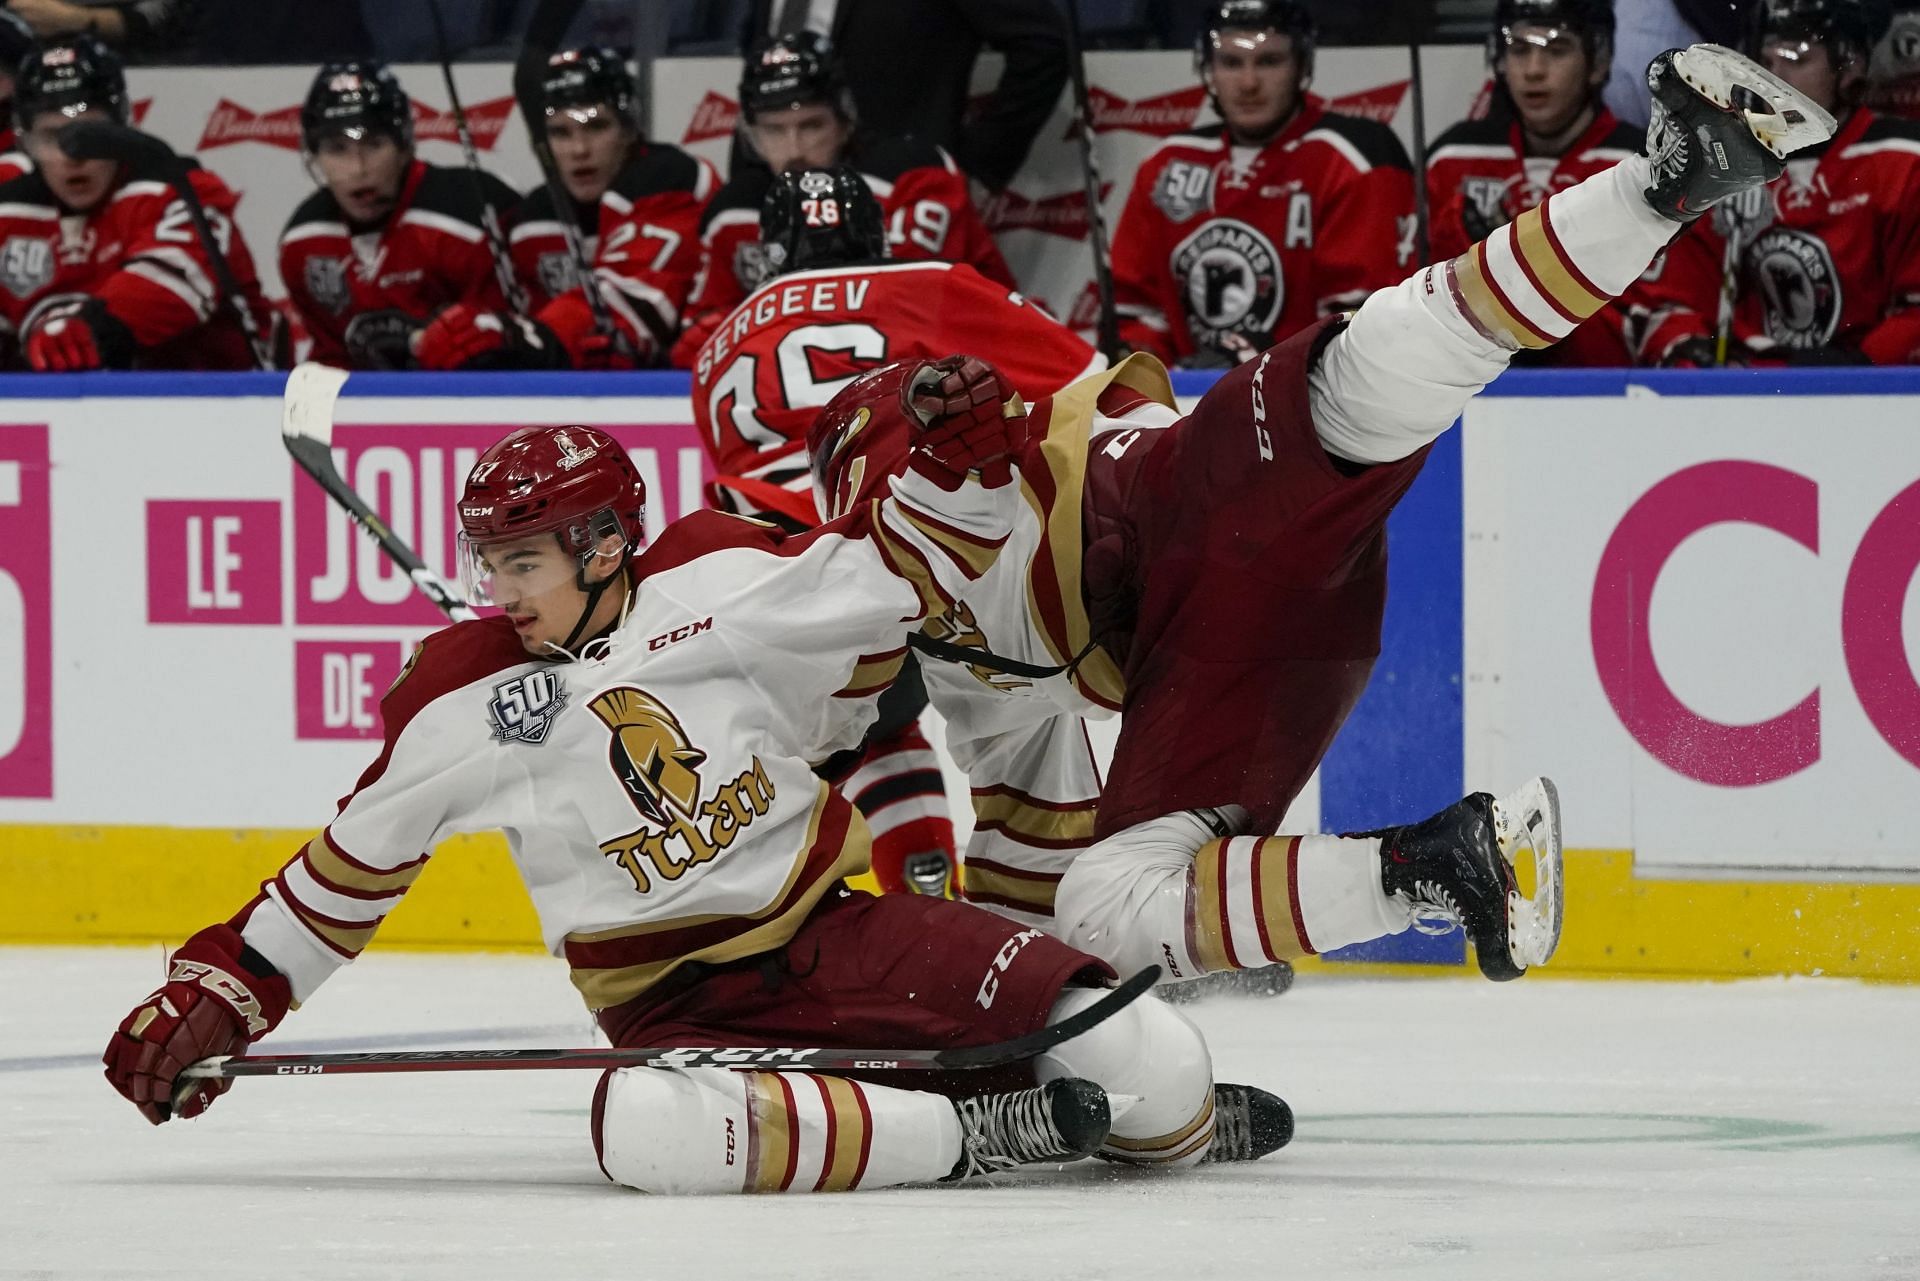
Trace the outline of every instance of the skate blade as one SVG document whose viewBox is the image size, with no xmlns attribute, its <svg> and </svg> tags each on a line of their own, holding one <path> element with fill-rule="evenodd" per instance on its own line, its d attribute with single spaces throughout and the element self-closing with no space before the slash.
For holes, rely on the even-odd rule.
<svg viewBox="0 0 1920 1281">
<path fill-rule="evenodd" d="M 1672 67 L 1688 86 L 1723 109 L 1735 110 L 1734 89 L 1744 89 L 1767 106 L 1767 112 L 1744 107 L 1740 110 L 1756 139 L 1779 159 L 1832 137 L 1838 128 L 1833 116 L 1800 92 L 1758 64 L 1728 48 L 1713 44 L 1697 44 L 1673 56 Z"/>
<path fill-rule="evenodd" d="M 1550 780 L 1539 776 L 1494 805 L 1495 833 L 1503 855 L 1514 868 L 1520 892 L 1508 895 L 1508 943 L 1513 964 L 1526 969 L 1545 964 L 1556 951 L 1563 927 L 1563 862 L 1561 818 L 1557 790 Z"/>
</svg>

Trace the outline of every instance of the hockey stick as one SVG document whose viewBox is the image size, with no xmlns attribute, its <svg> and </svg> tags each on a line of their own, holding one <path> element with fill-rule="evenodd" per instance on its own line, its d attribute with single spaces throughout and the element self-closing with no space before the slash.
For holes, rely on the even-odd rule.
<svg viewBox="0 0 1920 1281">
<path fill-rule="evenodd" d="M 284 394 L 282 424 L 283 444 L 296 463 L 375 541 L 389 558 L 406 570 L 417 590 L 454 622 L 476 619 L 479 615 L 389 527 L 339 474 L 331 450 L 335 402 L 348 375 L 345 371 L 309 361 L 296 367 L 288 377 Z"/>
<path fill-rule="evenodd" d="M 595 332 L 609 339 L 618 353 L 628 358 L 636 358 L 624 332 L 614 321 L 586 252 L 573 213 L 574 201 L 566 189 L 546 137 L 540 101 L 542 80 L 548 63 L 585 0 L 541 0 L 534 10 L 513 71 L 513 89 L 566 249 L 593 320 Z"/>
<path fill-rule="evenodd" d="M 220 295 L 215 306 L 224 303 L 241 327 L 258 370 L 270 370 L 275 367 L 268 345 L 255 325 L 250 308 L 210 222 L 203 203 L 190 178 L 191 168 L 164 140 L 115 121 L 79 120 L 60 129 L 58 140 L 62 151 L 74 160 L 108 159 L 123 163 L 145 163 L 164 173 L 179 197 L 209 263 Z"/>
<path fill-rule="evenodd" d="M 481 224 L 493 261 L 496 278 L 508 307 L 522 317 L 529 316 L 528 299 L 518 280 L 512 264 L 510 250 L 502 230 L 498 213 L 488 196 L 477 152 L 456 86 L 440 0 L 428 0 L 440 65 L 458 138 L 462 147 L 466 164 L 481 202 Z"/>
<path fill-rule="evenodd" d="M 1415 216 L 1415 244 L 1416 266 L 1423 267 L 1429 265 L 1431 256 L 1430 222 L 1431 215 L 1426 176 L 1427 144 L 1425 125 L 1423 60 L 1417 34 L 1409 41 L 1410 73 L 1410 92 L 1412 100 L 1411 134 L 1413 145 Z"/>
<path fill-rule="evenodd" d="M 1078 0 L 1065 0 L 1074 114 L 1086 194 L 1090 243 L 1098 304 L 1097 347 L 1110 362 L 1120 359 L 1118 320 L 1107 233 L 1101 202 L 1101 186 L 1095 156 L 1084 46 Z"/>
<path fill-rule="evenodd" d="M 1157 981 L 1161 970 L 1154 964 L 1125 980 L 1092 1006 L 1035 1032 L 992 1044 L 936 1050 L 797 1048 L 703 1048 L 464 1050 L 213 1057 L 190 1065 L 180 1073 L 181 1079 L 230 1079 L 239 1077 L 491 1070 L 661 1068 L 714 1067 L 741 1070 L 800 1069 L 831 1072 L 890 1070 L 952 1071 L 999 1067 L 1033 1058 L 1090 1030 L 1138 998 Z"/>
</svg>

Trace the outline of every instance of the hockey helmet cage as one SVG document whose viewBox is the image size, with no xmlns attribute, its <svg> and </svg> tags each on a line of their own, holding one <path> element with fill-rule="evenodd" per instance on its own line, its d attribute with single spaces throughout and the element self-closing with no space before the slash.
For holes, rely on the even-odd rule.
<svg viewBox="0 0 1920 1281">
<path fill-rule="evenodd" d="M 1309 8 L 1295 0 L 1212 0 L 1195 44 L 1195 71 L 1203 73 L 1222 38 L 1222 33 L 1229 30 L 1271 30 L 1290 36 L 1304 78 L 1312 75 L 1317 33 L 1316 25 Z"/>
<path fill-rule="evenodd" d="M 301 111 L 302 143 L 311 154 L 325 137 L 341 135 L 356 139 L 375 133 L 391 137 L 404 149 L 411 148 L 414 140 L 412 103 L 387 65 L 374 59 L 325 63 L 317 73 Z"/>
<path fill-rule="evenodd" d="M 607 105 L 616 118 L 632 127 L 637 127 L 636 105 L 637 89 L 635 77 L 620 54 L 612 48 L 603 46 L 583 46 L 558 52 L 549 59 L 541 81 L 540 104 L 544 115 L 551 116 L 569 109 Z"/>
<path fill-rule="evenodd" d="M 810 30 L 781 36 L 761 47 L 748 57 L 738 91 L 743 122 L 751 125 L 761 114 L 821 102 L 833 108 L 845 121 L 856 118 L 851 96 L 831 41 Z"/>
<path fill-rule="evenodd" d="M 816 267 L 876 261 L 888 257 L 888 242 L 883 211 L 861 176 L 849 166 L 842 165 L 829 169 L 810 169 L 778 175 L 763 202 L 760 221 L 761 238 L 770 276 Z"/>
<path fill-rule="evenodd" d="M 123 125 L 131 120 L 123 65 L 118 55 L 93 36 L 80 36 L 51 43 L 30 51 L 19 65 L 13 104 L 16 122 L 23 131 L 37 114 L 54 110 L 71 116 L 83 109 L 101 109 Z"/>
</svg>

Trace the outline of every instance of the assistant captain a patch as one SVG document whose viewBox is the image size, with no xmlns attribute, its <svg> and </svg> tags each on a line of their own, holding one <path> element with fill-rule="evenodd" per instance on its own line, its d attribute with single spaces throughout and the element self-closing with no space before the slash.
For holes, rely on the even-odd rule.
<svg viewBox="0 0 1920 1281">
<path fill-rule="evenodd" d="M 556 672 L 541 668 L 495 686 L 493 697 L 488 706 L 492 727 L 492 737 L 501 743 L 518 742 L 537 745 L 545 741 L 555 719 L 567 704 L 569 695 Z"/>
</svg>

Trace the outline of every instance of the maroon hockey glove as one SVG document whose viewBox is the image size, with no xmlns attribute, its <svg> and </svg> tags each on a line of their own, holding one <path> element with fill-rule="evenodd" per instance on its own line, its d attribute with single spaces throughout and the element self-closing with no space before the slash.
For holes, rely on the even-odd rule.
<svg viewBox="0 0 1920 1281">
<path fill-rule="evenodd" d="M 969 472 L 977 472 L 988 487 L 1004 484 L 1011 478 L 1010 459 L 1025 446 L 1029 430 L 1025 404 L 996 368 L 974 356 L 954 356 L 918 365 L 902 384 L 901 399 L 908 416 L 922 428 L 911 449 L 917 469 L 947 490 L 956 490 Z"/>
<path fill-rule="evenodd" d="M 106 1079 L 156 1126 L 175 1116 L 198 1117 L 232 1081 L 207 1079 L 194 1087 L 175 1106 L 174 1090 L 180 1070 L 207 1057 L 236 1054 L 281 1022 L 291 1003 L 290 983 L 283 975 L 252 973 L 242 959 L 244 945 L 239 934 L 227 924 L 204 928 L 172 955 L 168 982 L 142 1002 L 121 1022 L 103 1057 Z"/>
<path fill-rule="evenodd" d="M 25 353 L 32 370 L 43 372 L 71 372 L 130 367 L 135 349 L 131 331 L 97 299 L 88 299 L 76 305 L 51 308 L 34 323 L 26 338 Z"/>
</svg>

